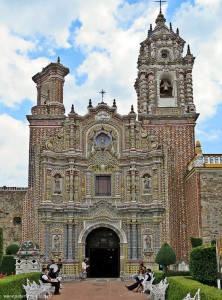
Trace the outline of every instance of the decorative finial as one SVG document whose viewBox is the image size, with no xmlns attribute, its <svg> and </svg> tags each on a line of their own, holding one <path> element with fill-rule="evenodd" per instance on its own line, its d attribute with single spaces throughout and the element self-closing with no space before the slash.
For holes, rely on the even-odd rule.
<svg viewBox="0 0 222 300">
<path fill-rule="evenodd" d="M 195 153 L 198 154 L 202 154 L 202 150 L 200 141 L 198 141 L 200 140 L 196 141 L 195 149 Z"/>
<path fill-rule="evenodd" d="M 130 113 L 135 113 L 134 110 L 133 104 L 132 106 L 131 104 L 131 109 Z"/>
<path fill-rule="evenodd" d="M 74 105 L 72 104 L 70 113 L 75 113 L 74 109 Z"/>
<path fill-rule="evenodd" d="M 153 31 L 152 26 L 152 24 L 150 24 L 150 31 L 152 32 Z"/>
<path fill-rule="evenodd" d="M 179 34 L 179 29 L 177 27 L 176 32 L 176 34 L 180 35 Z"/>
<path fill-rule="evenodd" d="M 113 107 L 116 107 L 116 100 L 114 98 L 113 103 Z"/>
<path fill-rule="evenodd" d="M 154 2 L 158 2 L 160 5 L 160 13 L 162 13 L 162 3 L 164 2 L 168 2 L 166 1 L 161 0 L 157 1 Z"/>
<path fill-rule="evenodd" d="M 187 49 L 187 55 L 190 55 L 191 54 L 190 50 L 190 46 L 188 44 Z"/>
<path fill-rule="evenodd" d="M 60 63 L 60 57 L 58 55 L 57 63 Z"/>
<path fill-rule="evenodd" d="M 91 98 L 90 100 L 89 98 L 89 103 L 88 108 L 93 107 L 92 104 Z"/>
<path fill-rule="evenodd" d="M 170 29 L 172 32 L 172 23 L 170 23 Z"/>
<path fill-rule="evenodd" d="M 102 94 L 102 103 L 104 103 L 103 100 L 104 94 L 106 93 L 103 89 L 99 92 Z"/>
</svg>

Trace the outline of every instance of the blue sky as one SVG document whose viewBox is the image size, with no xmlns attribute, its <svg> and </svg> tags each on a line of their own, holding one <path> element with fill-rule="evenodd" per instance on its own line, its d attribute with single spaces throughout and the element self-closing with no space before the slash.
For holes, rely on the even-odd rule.
<svg viewBox="0 0 222 300">
<path fill-rule="evenodd" d="M 19 0 L 0 0 L 0 31 L 1 37 L 0 58 L 0 125 L 1 129 L 0 140 L 0 186 L 27 186 L 28 166 L 28 142 L 29 130 L 26 115 L 30 113 L 31 108 L 36 102 L 36 87 L 31 78 L 50 62 L 56 62 L 59 55 L 61 59 L 61 63 L 70 69 L 70 73 L 66 78 L 64 89 L 64 101 L 67 115 L 73 103 L 77 113 L 84 115 L 87 111 L 88 100 L 92 99 L 94 105 L 101 101 L 100 89 L 106 90 L 105 100 L 109 105 L 116 98 L 119 113 L 124 114 L 130 111 L 131 103 L 137 108 L 134 84 L 137 74 L 137 61 L 140 43 L 146 38 L 150 22 L 155 26 L 155 20 L 159 11 L 159 4 L 149 0 L 83 0 L 63 0 L 62 5 L 60 0 L 35 1 Z M 222 153 L 222 127 L 221 123 L 222 103 L 222 79 L 221 75 L 222 63 L 221 55 L 222 49 L 222 31 L 221 24 L 222 6 L 221 0 L 169 0 L 163 4 L 162 10 L 167 20 L 166 24 L 172 23 L 174 31 L 178 27 L 180 31 L 180 35 L 190 46 L 192 52 L 196 58 L 193 72 L 194 100 L 200 116 L 197 122 L 196 131 L 196 140 L 200 140 L 204 153 Z"/>
</svg>

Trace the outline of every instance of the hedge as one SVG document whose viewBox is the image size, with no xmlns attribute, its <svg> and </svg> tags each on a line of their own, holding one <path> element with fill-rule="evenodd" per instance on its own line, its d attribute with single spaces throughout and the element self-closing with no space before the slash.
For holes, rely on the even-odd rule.
<svg viewBox="0 0 222 300">
<path fill-rule="evenodd" d="M 2 263 L 0 267 L 0 273 L 10 275 L 15 274 L 15 260 L 14 256 L 10 255 L 3 255 L 3 258 Z"/>
<path fill-rule="evenodd" d="M 0 280 L 0 299 L 7 299 L 3 296 L 9 295 L 18 296 L 20 296 L 16 298 L 22 298 L 23 295 L 25 295 L 25 291 L 22 285 L 22 284 L 26 285 L 27 283 L 27 278 L 31 281 L 35 281 L 37 284 L 40 277 L 40 273 L 38 272 L 34 272 L 36 273 L 32 273 L 15 275 L 8 276 L 1 279 Z"/>
<path fill-rule="evenodd" d="M 216 251 L 216 246 L 206 245 L 204 246 L 197 247 L 192 249 L 190 253 L 190 260 L 189 264 L 190 268 L 190 273 L 193 279 L 205 283 L 212 285 L 216 285 L 217 276 L 217 272 Z"/>
<path fill-rule="evenodd" d="M 211 287 L 200 283 L 191 279 L 191 278 L 187 277 L 183 277 L 179 276 L 181 277 L 167 277 L 167 281 L 169 282 L 169 286 L 166 292 L 166 300 L 177 300 L 184 299 L 186 295 L 187 295 L 190 291 L 192 298 L 200 287 L 200 296 L 201 300 L 221 300 L 222 298 L 222 290 L 220 290 L 215 287 Z"/>
</svg>

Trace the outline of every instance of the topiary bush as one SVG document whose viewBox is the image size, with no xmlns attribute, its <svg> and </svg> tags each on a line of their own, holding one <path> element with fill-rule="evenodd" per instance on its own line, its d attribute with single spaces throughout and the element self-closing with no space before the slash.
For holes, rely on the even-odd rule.
<svg viewBox="0 0 222 300">
<path fill-rule="evenodd" d="M 19 246 L 16 244 L 11 244 L 7 246 L 6 249 L 6 255 L 12 255 L 16 254 L 19 250 Z"/>
<path fill-rule="evenodd" d="M 203 242 L 203 240 L 204 239 L 200 238 L 191 237 L 190 239 L 192 247 L 193 248 L 197 247 L 202 246 Z"/>
<path fill-rule="evenodd" d="M 217 272 L 216 251 L 216 247 L 214 244 L 213 246 L 209 245 L 206 245 L 198 247 L 192 249 L 190 253 L 190 260 L 189 265 L 190 269 L 190 273 L 193 279 L 211 285 L 216 285 L 217 277 Z"/>
<path fill-rule="evenodd" d="M 13 256 L 11 255 L 3 255 L 3 258 L 2 263 L 0 267 L 0 273 L 9 275 L 14 274 L 15 274 L 15 260 Z"/>
<path fill-rule="evenodd" d="M 168 269 L 168 266 L 175 263 L 176 261 L 176 255 L 174 251 L 171 246 L 167 243 L 164 243 L 157 254 L 155 261 L 157 264 L 162 265 L 163 265 L 165 273 Z"/>
<path fill-rule="evenodd" d="M 0 266 L 1 266 L 3 254 L 3 230 L 4 229 L 0 228 Z"/>
</svg>

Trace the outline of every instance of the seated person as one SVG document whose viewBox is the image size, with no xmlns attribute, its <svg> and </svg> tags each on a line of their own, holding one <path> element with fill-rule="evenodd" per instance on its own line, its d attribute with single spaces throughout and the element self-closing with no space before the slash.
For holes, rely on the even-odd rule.
<svg viewBox="0 0 222 300">
<path fill-rule="evenodd" d="M 44 283 L 51 283 L 52 286 L 55 286 L 55 291 L 54 295 L 60 295 L 59 288 L 60 290 L 60 282 L 56 279 L 52 279 L 48 276 L 48 272 L 47 268 L 43 268 L 42 271 L 42 275 L 41 273 L 40 280 Z"/>
<path fill-rule="evenodd" d="M 145 266 L 143 265 L 145 264 L 141 263 L 140 264 L 137 275 L 134 276 L 134 278 L 137 282 L 138 281 L 140 280 L 140 276 L 143 276 L 145 274 L 146 270 L 146 268 L 142 268 Z"/>
<path fill-rule="evenodd" d="M 57 279 L 57 272 L 54 272 L 54 268 L 50 268 L 48 273 L 48 277 L 52 279 Z"/>
<path fill-rule="evenodd" d="M 144 266 L 142 266 L 141 271 L 142 274 L 145 274 L 143 275 L 144 277 L 140 279 L 138 278 L 136 282 L 129 286 L 126 286 L 125 284 L 125 286 L 127 289 L 132 291 L 137 288 L 136 292 L 137 291 L 138 293 L 139 288 L 142 287 L 141 284 L 145 278 L 145 277 L 147 273 L 146 267 Z"/>
<path fill-rule="evenodd" d="M 151 269 L 148 268 L 146 273 L 145 274 L 144 279 L 141 283 L 141 288 L 142 286 L 145 287 L 146 280 L 147 281 L 151 281 L 153 277 L 153 273 L 152 273 Z M 150 293 L 150 291 L 147 292 Z"/>
</svg>

